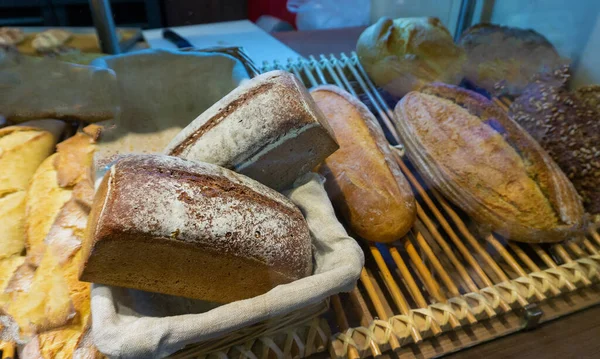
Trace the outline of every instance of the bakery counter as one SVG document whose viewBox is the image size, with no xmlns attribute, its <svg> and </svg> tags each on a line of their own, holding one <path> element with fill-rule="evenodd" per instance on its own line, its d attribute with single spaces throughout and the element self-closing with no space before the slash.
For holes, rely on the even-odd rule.
<svg viewBox="0 0 600 359">
<path fill-rule="evenodd" d="M 600 312 L 600 307 L 595 306 L 556 320 L 544 323 L 532 330 L 505 336 L 449 356 L 473 358 L 488 357 L 493 358 L 516 357 L 596 357 L 600 351 L 600 347 L 595 339 L 600 333 L 600 320 L 598 316 Z M 357 39 L 365 27 L 353 27 L 355 28 L 274 33 L 273 36 L 303 56 L 326 54 L 338 54 L 342 52 L 348 54 L 355 50 Z M 383 357 L 393 357 L 396 355 L 388 354 Z M 327 358 L 326 354 L 319 355 Z M 597 293 L 597 288 L 593 293 Z"/>
<path fill-rule="evenodd" d="M 19 327 L 0 347 L 17 348 L 21 358 L 74 356 L 163 357 L 283 358 L 317 355 L 354 359 L 385 356 L 434 358 L 477 346 L 472 355 L 492 355 L 494 346 L 512 349 L 524 344 L 537 355 L 548 355 L 548 345 L 531 343 L 564 342 L 555 329 L 600 303 L 600 232 L 585 212 L 594 213 L 595 190 L 582 181 L 600 161 L 564 173 L 554 155 L 523 123 L 541 115 L 528 107 L 525 95 L 537 81 L 530 74 L 509 78 L 519 67 L 504 57 L 498 82 L 485 80 L 467 70 L 491 65 L 486 50 L 488 36 L 508 47 L 528 46 L 529 31 L 493 25 L 475 25 L 457 42 L 437 18 L 380 19 L 370 27 L 275 34 L 304 57 L 252 64 L 239 48 L 186 51 L 152 49 L 94 59 L 89 67 L 19 54 L 12 46 L 0 60 L 0 78 L 16 78 L 0 97 L 0 114 L 8 123 L 0 129 L 0 165 L 8 169 L 0 178 L 0 224 L 9 226 L 10 237 L 1 237 L 0 268 L 10 273 L 0 283 L 0 310 Z M 553 67 L 550 76 L 565 99 L 578 104 L 547 113 L 547 120 L 558 121 L 564 111 L 577 119 L 600 116 L 600 86 L 570 92 L 564 84 L 569 75 Z M 573 321 L 574 349 L 560 348 L 581 356 L 596 354 L 577 339 L 596 335 L 597 321 Z M 583 159 L 599 155 L 594 121 L 590 131 L 578 135 Z M 26 39 L 13 29 L 3 34 L 16 45 Z M 554 51 L 539 33 L 533 47 Z M 64 44 L 70 39 L 58 32 L 43 35 Z M 531 61 L 533 74 L 545 65 Z M 518 103 L 522 118 L 511 114 Z"/>
</svg>

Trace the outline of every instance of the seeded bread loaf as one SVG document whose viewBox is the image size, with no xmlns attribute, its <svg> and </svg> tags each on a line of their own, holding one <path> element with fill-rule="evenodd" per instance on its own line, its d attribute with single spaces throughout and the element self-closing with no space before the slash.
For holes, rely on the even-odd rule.
<svg viewBox="0 0 600 359">
<path fill-rule="evenodd" d="M 410 229 L 415 221 L 416 209 L 414 197 L 410 186 L 390 152 L 389 145 L 377 121 L 366 107 L 344 90 L 334 86 L 319 86 L 311 90 L 311 95 L 328 120 L 340 145 L 340 149 L 330 156 L 319 167 L 319 172 L 326 177 L 325 187 L 336 208 L 343 216 L 353 231 L 365 239 L 378 242 L 389 242 L 402 238 Z"/>
<path fill-rule="evenodd" d="M 236 171 L 252 178 L 272 188 L 280 190 L 290 186 L 296 178 L 312 169 L 338 148 L 325 119 L 314 103 L 304 86 L 294 75 L 283 71 L 272 71 L 259 76 L 238 87 L 203 113 L 177 135 L 167 147 L 164 153 L 190 160 L 213 163 Z"/>
<path fill-rule="evenodd" d="M 187 297 L 222 303 L 230 302 L 260 295 L 279 285 L 310 275 L 312 271 L 311 239 L 306 222 L 300 211 L 287 198 L 251 179 L 215 165 L 189 161 L 174 157 L 155 155 L 134 155 L 118 161 L 104 177 L 97 191 L 86 232 L 80 276 L 81 280 Z"/>
<path fill-rule="evenodd" d="M 581 232 L 584 225 L 584 214 L 581 202 L 572 184 L 545 151 L 517 124 L 510 119 L 505 112 L 483 96 L 451 85 L 436 84 L 425 87 L 421 92 L 411 92 L 399 102 L 395 109 L 397 119 L 396 124 L 411 161 L 427 181 L 476 220 L 502 235 L 514 240 L 526 242 L 554 242 L 564 240 Z"/>
<path fill-rule="evenodd" d="M 537 77 L 511 105 L 509 113 L 512 119 L 519 123 L 550 155 L 567 175 L 582 198 L 586 211 L 600 219 L 600 86 L 589 86 L 579 89 L 575 92 L 569 92 L 565 83 L 569 77 L 568 68 L 564 67 L 552 73 Z"/>
</svg>

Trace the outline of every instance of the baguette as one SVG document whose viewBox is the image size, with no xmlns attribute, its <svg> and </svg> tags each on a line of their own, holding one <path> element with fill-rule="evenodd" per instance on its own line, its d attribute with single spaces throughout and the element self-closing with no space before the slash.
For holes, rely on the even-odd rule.
<svg viewBox="0 0 600 359">
<path fill-rule="evenodd" d="M 244 176 L 214 165 L 159 155 L 133 155 L 119 160 L 104 177 L 98 188 L 90 216 L 83 247 L 83 263 L 80 276 L 81 280 L 224 303 L 248 298 L 263 294 L 278 285 L 287 283 L 312 274 L 311 239 L 306 222 L 299 209 L 284 196 Z"/>
<path fill-rule="evenodd" d="M 17 126 L 11 126 L 0 129 L 0 230 L 0 265 L 4 271 L 0 272 L 0 282 L 7 283 L 17 266 L 12 266 L 15 262 L 15 256 L 21 255 L 25 246 L 25 230 L 26 192 L 31 178 L 42 161 L 53 152 L 54 146 L 65 126 L 64 122 L 53 120 L 46 120 L 42 121 L 34 121 Z"/>
<path fill-rule="evenodd" d="M 391 155 L 388 143 L 377 121 L 366 107 L 348 93 L 335 86 L 320 86 L 311 90 L 311 94 L 318 106 L 324 114 L 333 130 L 340 149 L 326 159 L 324 163 L 318 167 L 318 171 L 326 178 L 325 187 L 334 205 L 355 233 L 367 240 L 378 242 L 389 242 L 399 239 L 409 231 L 415 221 L 416 211 L 415 200 L 409 184 Z"/>
<path fill-rule="evenodd" d="M 56 218 L 60 209 L 71 197 L 71 189 L 59 187 L 57 180 L 57 173 L 54 163 L 58 154 L 55 153 L 44 161 L 38 168 L 33 177 L 27 193 L 26 206 L 25 241 L 29 256 L 38 256 L 42 254 L 44 250 L 44 240 Z M 38 257 L 35 262 L 39 261 Z"/>
<path fill-rule="evenodd" d="M 24 228 L 25 206 L 25 198 L 26 192 L 23 190 L 0 190 L 0 226 L 1 230 L 0 239 L 0 261 L 15 255 L 20 255 L 24 248 Z M 0 273 L 0 276 L 4 276 L 4 273 Z"/>
<path fill-rule="evenodd" d="M 17 189 L 26 190 L 30 180 L 37 168 L 42 162 L 47 157 L 54 152 L 54 147 L 61 133 L 65 126 L 63 122 L 55 120 L 45 120 L 27 123 L 22 126 L 10 126 L 0 129 L 0 169 L 0 190 L 9 189 Z"/>
<path fill-rule="evenodd" d="M 90 125 L 58 146 L 58 153 L 48 158 L 36 173 L 32 182 L 28 204 L 38 210 L 31 214 L 40 221 L 30 222 L 32 233 L 38 234 L 38 242 L 31 246 L 24 263 L 18 268 L 6 286 L 4 295 L 0 295 L 0 304 L 19 326 L 21 335 L 33 336 L 21 352 L 21 358 L 64 358 L 81 357 L 98 358 L 103 356 L 93 347 L 89 336 L 91 319 L 90 300 L 90 284 L 77 280 L 82 255 L 81 242 L 86 225 L 93 186 L 90 176 L 90 169 L 94 148 L 94 141 L 97 136 L 96 126 Z"/>
<path fill-rule="evenodd" d="M 26 245 L 30 256 L 35 258 L 44 252 L 44 240 L 48 234 L 60 211 L 74 195 L 79 202 L 85 201 L 85 198 L 78 198 L 92 191 L 91 176 L 91 169 L 95 147 L 96 125 L 88 125 L 84 130 L 57 145 L 57 152 L 45 160 L 35 173 L 28 191 L 26 207 L 27 219 L 25 224 L 26 232 Z"/>
<path fill-rule="evenodd" d="M 501 235 L 513 240 L 527 242 L 557 242 L 579 234 L 585 226 L 583 206 L 572 184 L 549 156 L 520 126 L 510 119 L 506 113 L 486 98 L 473 92 L 449 85 L 435 84 L 424 88 L 419 92 L 411 92 L 398 103 L 395 109 L 397 128 L 406 148 L 408 156 L 425 180 L 476 220 Z"/>
</svg>

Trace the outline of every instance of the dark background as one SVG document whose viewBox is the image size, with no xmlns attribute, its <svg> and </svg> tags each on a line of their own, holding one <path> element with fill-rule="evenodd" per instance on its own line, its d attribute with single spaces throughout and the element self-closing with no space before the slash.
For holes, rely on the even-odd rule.
<svg viewBox="0 0 600 359">
<path fill-rule="evenodd" d="M 246 19 L 253 21 L 262 15 L 272 15 L 294 24 L 294 16 L 286 11 L 286 0 L 110 0 L 115 22 L 119 26 L 151 28 L 188 25 Z M 93 26 L 91 13 L 88 0 L 0 0 L 0 26 Z"/>
</svg>

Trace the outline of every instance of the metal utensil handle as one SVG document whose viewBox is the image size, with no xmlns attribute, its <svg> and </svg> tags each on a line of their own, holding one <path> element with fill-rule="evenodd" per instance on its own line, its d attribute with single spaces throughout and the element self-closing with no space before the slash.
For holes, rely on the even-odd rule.
<svg viewBox="0 0 600 359">
<path fill-rule="evenodd" d="M 168 40 L 174 44 L 180 49 L 185 48 L 190 48 L 194 46 L 186 39 L 174 31 L 170 29 L 164 29 L 162 35 L 163 33 L 163 38 L 164 38 Z"/>
<path fill-rule="evenodd" d="M 97 34 L 102 52 L 109 54 L 116 54 L 120 53 L 120 45 L 117 37 L 110 4 L 108 0 L 90 0 L 90 5 L 94 24 L 96 28 Z"/>
</svg>

